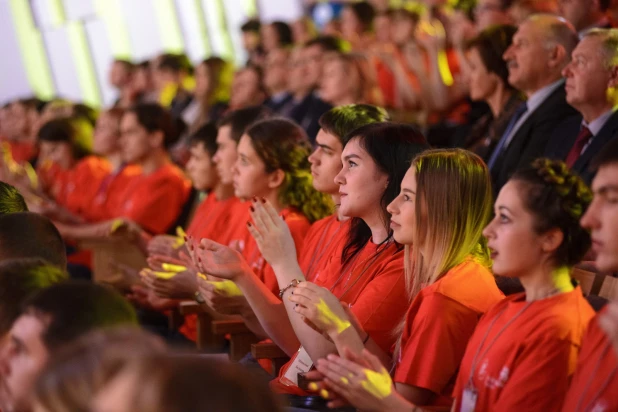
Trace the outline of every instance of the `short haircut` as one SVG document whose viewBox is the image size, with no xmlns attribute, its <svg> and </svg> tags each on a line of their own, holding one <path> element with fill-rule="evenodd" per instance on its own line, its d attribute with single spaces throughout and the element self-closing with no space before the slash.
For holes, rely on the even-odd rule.
<svg viewBox="0 0 618 412">
<path fill-rule="evenodd" d="M 319 46 L 323 52 L 332 52 L 343 53 L 348 51 L 348 47 L 344 41 L 334 36 L 319 36 L 305 43 L 304 47 L 306 48 L 314 46 Z"/>
<path fill-rule="evenodd" d="M 130 72 L 134 70 L 136 66 L 135 64 L 130 61 L 126 59 L 120 58 L 116 58 L 115 60 L 114 58 L 114 63 L 122 65 L 124 69 L 125 69 Z"/>
<path fill-rule="evenodd" d="M 39 258 L 30 258 L 28 259 L 16 259 L 0 262 L 0 337 L 4 336 L 10 329 L 12 324 L 18 317 L 22 309 L 24 302 L 32 295 L 42 289 L 68 279 L 67 273 L 61 269 L 50 264 Z"/>
<path fill-rule="evenodd" d="M 76 159 L 81 159 L 91 153 L 93 127 L 89 120 L 83 117 L 70 117 L 68 118 L 59 118 L 50 120 L 41 127 L 38 132 L 38 140 L 41 141 L 57 143 L 66 143 L 70 145 L 73 157 Z"/>
<path fill-rule="evenodd" d="M 618 138 L 614 138 L 614 139 L 607 143 L 595 158 L 593 161 L 592 165 L 595 170 L 600 168 L 606 166 L 613 164 L 618 164 Z"/>
<path fill-rule="evenodd" d="M 583 36 L 582 39 L 591 37 L 600 39 L 601 43 L 601 49 L 600 51 L 604 57 L 606 66 L 609 68 L 618 65 L 618 29 L 605 29 L 596 28 L 588 30 Z"/>
<path fill-rule="evenodd" d="M 338 106 L 333 108 L 322 115 L 319 120 L 320 127 L 326 132 L 335 136 L 344 144 L 344 137 L 361 126 L 379 122 L 385 122 L 390 120 L 388 113 L 382 108 L 376 106 L 365 104 L 350 104 L 352 105 Z"/>
<path fill-rule="evenodd" d="M 217 149 L 216 136 L 217 138 L 217 128 L 214 122 L 208 122 L 202 126 L 197 130 L 190 136 L 190 144 L 193 145 L 199 144 L 203 144 L 204 148 L 209 154 L 210 157 L 214 156 Z"/>
<path fill-rule="evenodd" d="M 60 233 L 49 219 L 39 214 L 28 212 L 19 212 L 0 216 L 0 261 L 9 259 L 26 258 L 41 258 L 53 265 L 62 269 L 66 269 L 67 261 L 65 245 Z"/>
<path fill-rule="evenodd" d="M 513 89 L 508 80 L 509 75 L 507 63 L 502 57 L 511 44 L 514 35 L 517 30 L 516 26 L 506 25 L 496 25 L 487 28 L 465 44 L 465 50 L 476 49 L 478 52 L 484 65 L 489 73 L 493 73 L 497 75 L 508 89 Z"/>
<path fill-rule="evenodd" d="M 87 281 L 70 280 L 46 288 L 33 295 L 24 303 L 22 314 L 45 317 L 47 326 L 42 335 L 42 340 L 46 347 L 51 351 L 80 337 L 91 331 L 108 327 L 127 325 L 137 325 L 136 313 L 131 305 L 124 297 L 114 290 L 108 287 Z"/>
<path fill-rule="evenodd" d="M 23 197 L 17 189 L 11 185 L 0 180 L 0 215 L 19 212 L 27 212 L 28 208 L 26 203 Z"/>
<path fill-rule="evenodd" d="M 290 27 L 287 23 L 280 21 L 275 21 L 270 24 L 274 28 L 278 35 L 279 41 L 281 47 L 287 47 L 293 45 L 293 36 L 292 31 Z"/>
<path fill-rule="evenodd" d="M 358 1 L 360 2 L 348 3 L 344 6 L 348 8 L 352 11 L 363 27 L 363 31 L 371 31 L 376 12 L 373 6 L 369 2 L 365 1 Z"/>
<path fill-rule="evenodd" d="M 164 145 L 167 150 L 176 143 L 180 135 L 180 123 L 175 120 L 169 111 L 158 104 L 154 103 L 140 103 L 127 110 L 127 114 L 131 113 L 135 114 L 141 126 L 145 128 L 150 133 L 161 131 L 164 136 Z"/>
<path fill-rule="evenodd" d="M 259 34 L 261 28 L 261 24 L 259 20 L 257 19 L 251 19 L 242 24 L 241 29 L 242 32 L 248 32 L 257 33 Z"/>
<path fill-rule="evenodd" d="M 577 45 L 579 41 L 579 37 L 577 32 L 573 25 L 564 18 L 550 14 L 544 13 L 540 13 L 529 16 L 526 20 L 544 29 L 544 34 L 549 45 L 562 45 L 565 49 L 569 59 L 573 50 Z"/>
<path fill-rule="evenodd" d="M 263 120 L 271 117 L 272 113 L 268 108 L 261 106 L 254 106 L 232 111 L 226 114 L 218 123 L 218 127 L 229 126 L 231 127 L 231 138 L 237 143 L 250 125 L 260 120 Z"/>
</svg>

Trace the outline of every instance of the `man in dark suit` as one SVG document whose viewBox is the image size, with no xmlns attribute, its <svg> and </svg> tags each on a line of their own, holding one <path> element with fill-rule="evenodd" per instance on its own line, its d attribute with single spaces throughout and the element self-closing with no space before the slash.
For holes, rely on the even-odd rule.
<svg viewBox="0 0 618 412">
<path fill-rule="evenodd" d="M 558 0 L 559 14 L 572 23 L 582 37 L 587 30 L 594 28 L 612 28 L 612 22 L 609 16 L 608 10 L 610 6 L 611 0 Z"/>
<path fill-rule="evenodd" d="M 590 163 L 609 141 L 615 139 L 618 133 L 618 113 L 614 108 L 616 99 L 606 92 L 609 90 L 614 90 L 618 84 L 618 29 L 594 29 L 586 33 L 572 54 L 572 60 L 563 73 L 566 78 L 566 101 L 578 111 L 580 116 L 567 120 L 554 131 L 545 153 L 547 157 L 563 160 L 570 167 L 582 176 L 589 185 L 595 174 L 590 168 Z"/>
<path fill-rule="evenodd" d="M 541 157 L 544 153 L 551 133 L 555 127 L 567 118 L 578 114 L 565 100 L 564 80 L 561 73 L 570 60 L 570 56 L 578 41 L 577 34 L 572 25 L 562 18 L 550 15 L 533 15 L 523 22 L 514 36 L 513 43 L 504 54 L 504 58 L 507 62 L 509 71 L 509 83 L 526 95 L 528 100 L 515 114 L 490 157 L 488 163 L 492 175 L 494 190 L 496 195 L 514 171 L 529 164 L 536 158 Z"/>
</svg>

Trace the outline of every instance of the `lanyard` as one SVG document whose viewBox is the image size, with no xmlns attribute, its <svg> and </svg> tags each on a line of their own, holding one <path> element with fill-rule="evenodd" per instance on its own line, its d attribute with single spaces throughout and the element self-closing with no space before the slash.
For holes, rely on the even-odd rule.
<svg viewBox="0 0 618 412">
<path fill-rule="evenodd" d="M 611 348 L 611 342 L 608 341 L 603 349 L 602 353 L 597 362 L 590 376 L 591 376 L 586 385 L 582 391 L 575 410 L 578 411 L 585 411 L 590 409 L 603 391 L 605 390 L 611 380 L 618 370 L 618 366 L 615 366 L 609 374 L 606 379 L 591 399 L 589 403 L 583 408 L 581 408 L 585 394 L 589 388 L 595 376 L 596 376 L 606 354 Z"/>
<path fill-rule="evenodd" d="M 468 381 L 468 387 L 470 388 L 474 387 L 472 383 L 474 374 L 478 360 L 484 357 L 491 347 L 502 333 L 517 319 L 530 307 L 533 301 L 529 302 L 514 316 L 502 327 L 494 337 L 479 357 L 479 355 L 484 344 L 491 330 L 498 319 L 503 315 L 507 308 L 505 308 L 497 314 L 490 324 L 477 350 L 473 359 Z"/>
</svg>

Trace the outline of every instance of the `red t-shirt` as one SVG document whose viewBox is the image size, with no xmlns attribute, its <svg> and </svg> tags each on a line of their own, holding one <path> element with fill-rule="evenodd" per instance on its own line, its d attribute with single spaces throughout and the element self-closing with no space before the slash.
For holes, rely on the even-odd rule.
<svg viewBox="0 0 618 412">
<path fill-rule="evenodd" d="M 59 176 L 58 182 L 58 186 L 55 190 L 55 196 L 57 203 L 63 206 L 73 213 L 82 216 L 86 214 L 89 206 L 97 195 L 97 191 L 103 181 L 111 172 L 111 166 L 106 159 L 95 156 L 88 156 L 80 161 L 72 168 Z"/>
<path fill-rule="evenodd" d="M 227 245 L 229 243 L 228 228 L 235 218 L 234 213 L 238 208 L 240 201 L 238 198 L 234 197 L 221 201 L 217 200 L 214 193 L 210 193 L 200 204 L 197 209 L 189 226 L 186 231 L 187 234 L 198 239 L 207 238 L 219 243 Z M 193 341 L 197 341 L 197 315 L 193 314 L 185 316 L 184 323 L 179 330 L 184 336 Z"/>
<path fill-rule="evenodd" d="M 275 274 L 272 268 L 264 259 L 261 254 L 257 244 L 246 228 L 245 229 L 246 233 L 244 245 L 242 248 L 242 255 L 258 277 L 276 296 L 279 292 L 279 285 Z M 295 244 L 298 258 L 299 252 L 302 250 L 304 238 L 310 227 L 310 223 L 305 216 L 291 208 L 286 208 L 280 214 L 284 219 L 289 228 Z"/>
<path fill-rule="evenodd" d="M 580 288 L 576 287 L 573 291 L 526 303 L 524 293 L 509 296 L 493 307 L 481 319 L 470 341 L 462 362 L 455 386 L 456 411 L 460 411 L 463 392 L 468 386 L 474 360 L 477 356 L 471 382 L 477 394 L 475 411 L 559 411 L 567 391 L 570 377 L 574 371 L 584 332 L 595 313 L 583 296 Z"/>
<path fill-rule="evenodd" d="M 562 412 L 588 411 L 603 412 L 618 411 L 618 357 L 612 345 L 604 331 L 598 326 L 598 317 L 604 313 L 605 309 L 590 322 L 584 337 L 576 369 L 563 406 Z"/>
<path fill-rule="evenodd" d="M 380 347 L 387 353 L 395 342 L 396 337 L 393 332 L 402 320 L 409 303 L 408 295 L 406 291 L 404 269 L 404 253 L 400 246 L 392 242 L 386 245 L 379 246 L 369 241 L 365 247 L 347 265 L 342 265 L 340 256 L 330 262 L 315 283 L 320 286 L 327 288 L 342 301 L 351 305 L 351 309 L 363 328 Z M 280 371 L 279 377 L 271 381 L 271 387 L 275 392 L 302 395 L 308 394 L 295 386 L 288 386 L 280 382 L 291 362 L 287 363 Z"/>
<path fill-rule="evenodd" d="M 112 212 L 115 217 L 123 217 L 134 221 L 150 233 L 157 234 L 165 233 L 177 218 L 188 196 L 190 188 L 190 183 L 179 168 L 172 164 L 168 164 L 148 175 L 141 175 L 131 180 L 123 192 L 122 201 Z"/>
<path fill-rule="evenodd" d="M 125 200 L 123 197 L 127 188 L 131 183 L 131 181 L 141 175 L 141 168 L 136 165 L 126 165 L 116 172 L 110 172 L 102 181 L 99 185 L 96 194 L 88 206 L 83 209 L 83 217 L 90 222 L 94 222 L 105 221 L 114 218 L 113 211 L 120 207 Z"/>
<path fill-rule="evenodd" d="M 431 406 L 443 406 L 452 404 L 452 392 L 459 367 L 469 340 L 481 316 L 492 306 L 504 298 L 496 285 L 494 277 L 486 267 L 476 262 L 469 260 L 451 269 L 439 280 L 421 290 L 412 303 L 408 311 L 393 381 L 430 390 L 439 395 Z"/>
<path fill-rule="evenodd" d="M 343 247 L 346 239 L 349 227 L 349 220 L 341 222 L 335 214 L 315 222 L 308 231 L 304 241 L 304 244 L 299 256 L 299 265 L 305 277 L 309 281 L 313 281 L 329 262 L 332 256 L 340 256 Z"/>
</svg>

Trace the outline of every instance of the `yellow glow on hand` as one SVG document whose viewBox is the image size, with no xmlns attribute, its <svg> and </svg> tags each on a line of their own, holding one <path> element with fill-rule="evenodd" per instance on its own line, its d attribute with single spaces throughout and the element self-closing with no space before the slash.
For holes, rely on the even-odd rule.
<svg viewBox="0 0 618 412">
<path fill-rule="evenodd" d="M 205 274 L 201 273 L 200 274 L 198 271 L 197 276 L 200 278 L 206 281 L 208 280 L 207 276 Z"/>
<path fill-rule="evenodd" d="M 321 397 L 325 399 L 328 399 L 329 395 L 329 392 L 325 389 L 321 389 L 320 392 L 319 391 Z"/>
<path fill-rule="evenodd" d="M 179 225 L 176 229 L 176 233 L 177 239 L 173 245 L 173 249 L 178 249 L 182 247 L 185 243 L 185 237 L 187 237 L 186 233 L 182 227 Z"/>
<path fill-rule="evenodd" d="M 344 385 L 348 385 L 349 384 L 349 380 L 345 377 L 341 377 L 340 379 L 341 381 Z"/>
<path fill-rule="evenodd" d="M 173 272 L 177 273 L 182 272 L 187 270 L 186 266 L 172 264 L 170 263 L 162 263 L 161 265 L 163 270 L 167 272 Z"/>
<path fill-rule="evenodd" d="M 216 293 L 225 296 L 229 297 L 242 296 L 243 294 L 242 292 L 234 282 L 229 280 L 225 280 L 223 281 L 208 281 L 206 282 L 212 284 L 215 288 Z"/>
<path fill-rule="evenodd" d="M 318 314 L 318 320 L 329 327 L 335 327 L 337 333 L 341 333 L 351 326 L 351 324 L 349 321 L 340 319 L 337 315 L 332 312 L 332 311 L 324 301 L 321 299 L 317 306 Z"/>
<path fill-rule="evenodd" d="M 124 220 L 120 219 L 117 219 L 113 221 L 110 228 L 110 234 L 112 234 L 114 233 L 123 226 L 125 225 L 125 224 Z"/>
<path fill-rule="evenodd" d="M 440 75 L 442 80 L 445 85 L 449 87 L 454 84 L 454 80 L 450 69 L 447 55 L 445 51 L 441 50 L 438 54 L 438 63 Z"/>
<path fill-rule="evenodd" d="M 383 399 L 389 396 L 392 392 L 392 381 L 390 376 L 386 370 L 379 373 L 372 370 L 365 369 L 366 379 L 361 382 L 362 387 L 368 392 L 378 399 Z"/>
<path fill-rule="evenodd" d="M 316 391 L 318 390 L 318 386 L 317 383 L 313 382 L 310 382 L 308 386 L 308 389 L 311 391 Z"/>
<path fill-rule="evenodd" d="M 170 279 L 177 275 L 177 272 L 169 272 L 155 271 L 151 271 L 152 274 L 161 279 Z"/>
</svg>

